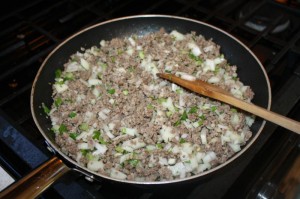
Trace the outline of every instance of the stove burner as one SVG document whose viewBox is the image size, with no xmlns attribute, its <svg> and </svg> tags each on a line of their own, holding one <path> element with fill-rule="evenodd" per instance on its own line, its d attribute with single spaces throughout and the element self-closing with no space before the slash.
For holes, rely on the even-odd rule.
<svg viewBox="0 0 300 199">
<path fill-rule="evenodd" d="M 249 18 L 249 19 L 245 21 L 244 25 L 254 30 L 261 32 L 263 31 L 267 28 L 271 26 L 275 26 L 271 32 L 272 33 L 274 34 L 282 32 L 286 30 L 290 25 L 290 19 L 282 14 L 278 14 L 281 12 L 276 12 L 272 10 L 274 8 L 265 6 L 257 12 Z M 249 14 L 254 9 L 254 5 L 248 5 L 243 8 L 239 13 L 238 18 L 241 19 Z M 276 24 L 277 25 L 273 24 L 276 20 Z"/>
</svg>

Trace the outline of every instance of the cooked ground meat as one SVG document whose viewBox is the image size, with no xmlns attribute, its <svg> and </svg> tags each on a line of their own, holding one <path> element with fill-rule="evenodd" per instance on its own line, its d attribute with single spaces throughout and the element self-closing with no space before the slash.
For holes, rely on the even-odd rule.
<svg viewBox="0 0 300 199">
<path fill-rule="evenodd" d="M 224 88 L 238 98 L 250 102 L 254 94 L 249 86 L 245 86 L 239 79 L 236 72 L 237 67 L 228 63 L 220 51 L 220 47 L 211 40 L 207 40 L 194 32 L 184 35 L 176 31 L 168 33 L 163 30 L 140 37 L 133 35 L 128 38 L 115 38 L 110 41 L 101 41 L 99 46 L 94 46 L 89 49 L 83 49 L 70 57 L 69 62 L 64 64 L 64 70 L 57 69 L 55 83 L 53 87 L 53 98 L 54 102 L 51 108 L 50 115 L 57 142 L 63 152 L 92 171 L 115 178 L 133 181 L 164 181 L 188 177 L 203 172 L 227 161 L 234 153 L 238 152 L 251 136 L 250 127 L 254 121 L 253 117 L 227 105 L 192 93 L 183 88 L 157 77 L 156 73 L 160 72 L 173 73 L 179 76 L 184 75 L 188 77 L 192 76 Z"/>
</svg>

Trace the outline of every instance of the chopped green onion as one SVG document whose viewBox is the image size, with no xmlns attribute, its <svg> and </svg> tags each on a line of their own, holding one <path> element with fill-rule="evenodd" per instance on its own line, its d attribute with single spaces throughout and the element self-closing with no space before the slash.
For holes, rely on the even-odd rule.
<svg viewBox="0 0 300 199">
<path fill-rule="evenodd" d="M 188 118 L 187 113 L 185 110 L 181 116 L 180 120 L 183 121 L 184 121 Z"/>
<path fill-rule="evenodd" d="M 205 120 L 207 118 L 203 115 L 202 115 L 198 117 L 202 120 Z"/>
<path fill-rule="evenodd" d="M 124 95 L 128 95 L 129 94 L 128 90 L 124 90 L 123 93 Z"/>
<path fill-rule="evenodd" d="M 42 102 L 42 107 L 44 111 L 45 114 L 46 112 L 47 116 L 50 112 L 50 109 L 43 103 Z"/>
<path fill-rule="evenodd" d="M 165 70 L 166 73 L 171 73 L 173 71 L 169 70 Z"/>
<path fill-rule="evenodd" d="M 186 142 L 187 141 L 183 138 L 180 138 L 179 143 L 182 144 Z"/>
<path fill-rule="evenodd" d="M 163 149 L 163 144 L 161 143 L 157 143 L 156 146 L 156 148 L 161 149 Z"/>
<path fill-rule="evenodd" d="M 93 133 L 93 137 L 91 138 L 96 139 L 100 142 L 99 143 L 106 145 L 104 144 L 108 144 L 107 143 L 103 138 L 101 135 L 101 132 L 99 131 L 94 131 Z"/>
<path fill-rule="evenodd" d="M 234 113 L 237 113 L 237 110 L 234 108 L 229 109 Z"/>
<path fill-rule="evenodd" d="M 107 64 L 103 63 L 100 64 L 100 65 L 103 70 L 106 70 L 107 66 Z"/>
<path fill-rule="evenodd" d="M 175 122 L 174 125 L 175 126 L 179 126 L 181 123 L 181 121 L 186 121 L 184 120 L 188 119 L 188 116 L 185 110 L 180 117 L 180 119 Z"/>
<path fill-rule="evenodd" d="M 106 91 L 110 94 L 114 94 L 115 93 L 115 89 L 109 89 Z"/>
<path fill-rule="evenodd" d="M 198 65 L 200 65 L 204 62 L 203 61 L 200 57 L 196 56 L 191 52 L 190 51 L 189 56 L 192 60 L 196 61 L 197 66 Z"/>
<path fill-rule="evenodd" d="M 71 112 L 69 115 L 70 118 L 72 118 L 76 117 L 77 114 L 75 112 Z"/>
<path fill-rule="evenodd" d="M 191 163 L 191 161 L 189 160 L 185 161 L 183 162 L 185 163 Z"/>
<path fill-rule="evenodd" d="M 88 124 L 86 123 L 81 123 L 83 124 L 79 125 L 79 129 L 83 131 L 87 131 L 89 128 Z"/>
<path fill-rule="evenodd" d="M 71 138 L 74 140 L 76 140 L 76 137 L 79 135 L 75 133 L 70 133 L 69 136 Z"/>
<path fill-rule="evenodd" d="M 162 104 L 163 102 L 167 102 L 167 99 L 162 97 L 157 99 L 158 103 Z"/>
<path fill-rule="evenodd" d="M 192 113 L 190 114 L 194 113 L 197 113 L 198 107 L 196 106 L 193 107 L 192 106 L 188 113 Z"/>
<path fill-rule="evenodd" d="M 217 106 L 212 106 L 211 109 L 212 112 L 215 112 L 217 110 Z"/>
<path fill-rule="evenodd" d="M 173 114 L 172 113 L 171 111 L 167 111 L 166 114 L 167 117 L 169 117 Z"/>
<path fill-rule="evenodd" d="M 142 60 L 143 58 L 144 60 L 145 56 L 143 51 L 139 51 L 139 56 Z"/>
<path fill-rule="evenodd" d="M 99 131 L 94 131 L 93 133 L 93 137 L 91 138 L 95 139 L 99 140 L 99 139 L 101 132 Z"/>
<path fill-rule="evenodd" d="M 65 126 L 67 125 L 62 124 L 60 125 L 58 130 L 60 134 L 61 134 L 68 131 L 67 127 Z"/>
<path fill-rule="evenodd" d="M 82 149 L 80 150 L 83 156 L 87 156 L 87 154 L 91 151 L 88 149 Z"/>
<path fill-rule="evenodd" d="M 128 162 L 131 166 L 136 167 L 138 165 L 139 161 L 140 160 L 135 159 L 131 159 L 129 160 L 128 161 Z"/>
<path fill-rule="evenodd" d="M 112 62 L 115 63 L 116 59 L 113 55 L 112 57 L 110 57 Z"/>
<path fill-rule="evenodd" d="M 74 79 L 74 75 L 71 73 L 69 72 L 65 74 L 64 78 L 65 82 L 67 80 L 73 80 Z"/>
<path fill-rule="evenodd" d="M 117 151 L 119 153 L 123 153 L 124 151 L 124 149 L 119 146 L 118 145 L 115 149 L 115 151 Z"/>
<path fill-rule="evenodd" d="M 152 104 L 148 104 L 147 107 L 147 109 L 153 109 L 154 108 Z"/>
<path fill-rule="evenodd" d="M 63 102 L 61 98 L 60 97 L 56 98 L 56 99 L 54 103 L 56 107 L 59 107 L 62 103 Z"/>
<path fill-rule="evenodd" d="M 60 78 L 62 74 L 62 71 L 60 69 L 56 69 L 55 72 L 55 78 Z"/>
<path fill-rule="evenodd" d="M 121 130 L 121 131 L 122 134 L 126 134 L 126 130 L 127 131 L 125 127 L 124 126 Z"/>
<path fill-rule="evenodd" d="M 132 66 L 131 65 L 128 69 L 129 72 L 134 72 L 135 70 L 136 69 Z"/>
</svg>

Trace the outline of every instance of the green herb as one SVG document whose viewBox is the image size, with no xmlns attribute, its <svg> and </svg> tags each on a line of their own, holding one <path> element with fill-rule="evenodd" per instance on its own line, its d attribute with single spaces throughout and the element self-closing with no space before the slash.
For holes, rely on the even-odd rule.
<svg viewBox="0 0 300 199">
<path fill-rule="evenodd" d="M 60 69 L 56 69 L 55 72 L 55 78 L 60 78 L 62 74 L 62 71 Z"/>
<path fill-rule="evenodd" d="M 98 140 L 100 144 L 104 144 L 104 145 L 108 143 L 103 139 L 102 135 L 101 137 L 101 132 L 99 131 L 94 131 L 93 133 L 93 137 L 91 138 Z"/>
<path fill-rule="evenodd" d="M 171 111 L 167 111 L 166 114 L 167 117 L 169 117 L 173 114 L 172 113 Z"/>
<path fill-rule="evenodd" d="M 169 70 L 165 70 L 166 73 L 171 73 L 173 71 Z"/>
<path fill-rule="evenodd" d="M 124 90 L 123 93 L 124 95 L 128 95 L 129 94 L 128 90 Z"/>
<path fill-rule="evenodd" d="M 126 130 L 127 131 L 125 127 L 123 127 L 122 129 L 121 127 L 121 132 L 122 134 L 126 134 Z"/>
<path fill-rule="evenodd" d="M 69 72 L 65 74 L 64 79 L 65 81 L 69 80 L 73 80 L 74 79 L 74 75 L 71 73 Z"/>
<path fill-rule="evenodd" d="M 215 112 L 217 110 L 217 106 L 212 106 L 211 109 L 212 112 Z"/>
<path fill-rule="evenodd" d="M 115 149 L 115 151 L 117 151 L 119 153 L 123 153 L 124 151 L 124 149 L 119 146 L 118 145 Z"/>
<path fill-rule="evenodd" d="M 100 63 L 101 68 L 104 70 L 106 70 L 107 66 L 108 65 L 104 63 Z"/>
<path fill-rule="evenodd" d="M 144 60 L 145 56 L 143 51 L 139 51 L 139 56 L 142 60 L 143 58 Z"/>
<path fill-rule="evenodd" d="M 112 62 L 115 63 L 116 59 L 113 55 L 112 57 L 110 57 Z"/>
<path fill-rule="evenodd" d="M 136 167 L 138 165 L 139 161 L 140 160 L 135 159 L 131 159 L 129 160 L 128 161 L 128 162 L 131 166 Z"/>
<path fill-rule="evenodd" d="M 174 91 L 178 94 L 182 94 L 183 92 L 183 90 L 181 89 L 177 89 Z"/>
<path fill-rule="evenodd" d="M 83 156 L 87 156 L 87 154 L 91 151 L 88 149 L 82 149 L 80 150 Z"/>
<path fill-rule="evenodd" d="M 203 123 L 206 118 L 204 115 L 199 116 L 200 120 L 198 122 L 199 127 L 200 126 L 204 124 Z"/>
<path fill-rule="evenodd" d="M 42 102 L 42 107 L 44 111 L 45 114 L 46 112 L 47 116 L 50 112 L 50 109 L 43 103 Z"/>
<path fill-rule="evenodd" d="M 74 140 L 76 140 L 76 137 L 79 135 L 75 133 L 70 133 L 69 136 L 71 138 Z"/>
<path fill-rule="evenodd" d="M 132 66 L 131 65 L 128 69 L 129 72 L 134 72 L 135 70 L 136 69 Z"/>
<path fill-rule="evenodd" d="M 91 138 L 95 139 L 99 140 L 99 139 L 101 132 L 99 131 L 94 131 L 93 133 L 93 137 Z"/>
<path fill-rule="evenodd" d="M 158 103 L 162 104 L 163 102 L 167 102 L 167 99 L 165 98 L 161 98 L 163 97 L 157 99 Z"/>
<path fill-rule="evenodd" d="M 115 89 L 109 89 L 106 91 L 110 94 L 114 94 L 115 93 Z"/>
<path fill-rule="evenodd" d="M 83 124 L 79 125 L 79 129 L 82 131 L 86 131 L 90 128 L 89 127 L 87 123 L 81 123 Z"/>
<path fill-rule="evenodd" d="M 161 149 L 163 149 L 163 144 L 161 143 L 157 143 L 156 146 L 156 148 Z"/>
<path fill-rule="evenodd" d="M 180 125 L 181 124 L 181 120 L 179 120 L 175 122 L 174 125 L 175 127 Z"/>
<path fill-rule="evenodd" d="M 198 117 L 202 120 L 205 120 L 206 119 L 205 115 L 202 115 Z"/>
<path fill-rule="evenodd" d="M 77 114 L 75 112 L 71 112 L 69 115 L 70 118 L 72 118 L 76 117 Z"/>
<path fill-rule="evenodd" d="M 187 141 L 183 138 L 180 138 L 179 143 L 182 144 L 186 142 Z"/>
<path fill-rule="evenodd" d="M 61 98 L 60 97 L 56 98 L 56 100 L 54 102 L 55 106 L 58 108 L 62 103 L 63 102 Z"/>
<path fill-rule="evenodd" d="M 214 72 L 215 75 L 219 73 L 220 69 L 220 67 L 216 66 Z"/>
<path fill-rule="evenodd" d="M 67 127 L 65 126 L 67 125 L 62 124 L 60 125 L 58 130 L 60 134 L 61 134 L 68 131 Z"/>
<path fill-rule="evenodd" d="M 191 163 L 191 161 L 189 160 L 185 161 L 183 162 L 185 163 Z"/>
<path fill-rule="evenodd" d="M 181 116 L 180 120 L 183 121 L 184 121 L 188 118 L 187 113 L 185 110 Z"/>
<path fill-rule="evenodd" d="M 190 51 L 189 56 L 192 60 L 196 61 L 197 66 L 198 65 L 200 65 L 204 62 L 203 61 L 200 57 L 196 56 L 191 52 Z"/>
<path fill-rule="evenodd" d="M 147 107 L 147 109 L 153 109 L 154 108 L 152 104 L 148 104 Z"/>
<path fill-rule="evenodd" d="M 188 113 L 192 114 L 193 113 L 197 113 L 198 107 L 196 106 L 193 107 L 192 106 Z"/>
</svg>

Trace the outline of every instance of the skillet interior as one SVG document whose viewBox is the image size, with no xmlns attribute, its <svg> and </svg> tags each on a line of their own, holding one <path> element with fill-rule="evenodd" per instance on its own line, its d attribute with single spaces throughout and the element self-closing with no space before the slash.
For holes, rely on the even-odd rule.
<svg viewBox="0 0 300 199">
<path fill-rule="evenodd" d="M 49 108 L 52 103 L 51 97 L 52 89 L 51 85 L 54 81 L 55 70 L 59 68 L 63 69 L 63 64 L 67 62 L 68 58 L 73 54 L 80 50 L 81 47 L 88 48 L 95 45 L 99 45 L 100 40 L 109 40 L 115 37 L 126 37 L 132 35 L 142 35 L 157 31 L 163 27 L 168 32 L 175 30 L 185 34 L 194 31 L 198 34 L 202 34 L 207 39 L 213 38 L 213 41 L 221 46 L 221 51 L 230 64 L 234 64 L 238 66 L 238 74 L 242 82 L 251 87 L 255 93 L 253 103 L 265 108 L 270 108 L 270 88 L 267 76 L 262 66 L 252 53 L 243 45 L 240 42 L 224 32 L 207 24 L 187 19 L 168 16 L 155 15 L 139 16 L 118 19 L 96 25 L 86 29 L 72 36 L 56 48 L 50 54 L 45 60 L 39 71 L 33 84 L 31 100 L 31 108 L 34 119 L 39 129 L 43 135 L 58 152 L 71 163 L 77 165 L 74 161 L 62 154 L 58 149 L 54 141 L 54 134 L 50 131 L 51 123 L 49 119 L 45 116 L 40 104 L 45 103 Z M 253 136 L 246 146 L 238 155 L 242 154 L 254 141 L 258 136 L 264 124 L 263 119 L 257 118 L 252 128 Z M 221 167 L 220 165 L 216 168 L 202 174 L 198 174 L 197 176 L 209 173 Z"/>
</svg>

